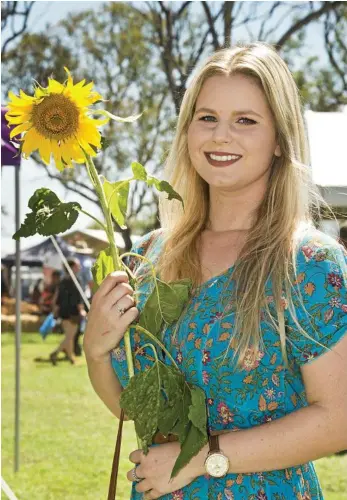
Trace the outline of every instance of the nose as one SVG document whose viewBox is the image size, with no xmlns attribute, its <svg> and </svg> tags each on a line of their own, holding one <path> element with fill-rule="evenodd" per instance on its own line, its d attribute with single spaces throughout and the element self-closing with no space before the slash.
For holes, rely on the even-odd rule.
<svg viewBox="0 0 347 500">
<path fill-rule="evenodd" d="M 219 121 L 213 131 L 213 141 L 218 144 L 219 143 L 227 143 L 231 141 L 232 140 L 230 127 L 228 122 Z"/>
</svg>

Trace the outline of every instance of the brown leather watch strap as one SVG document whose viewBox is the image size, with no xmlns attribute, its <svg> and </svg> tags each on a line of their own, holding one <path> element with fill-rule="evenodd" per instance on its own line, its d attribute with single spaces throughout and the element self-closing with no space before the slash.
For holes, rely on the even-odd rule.
<svg viewBox="0 0 347 500">
<path fill-rule="evenodd" d="M 220 451 L 219 444 L 219 440 L 218 435 L 209 435 L 210 454 L 211 453 L 215 453 Z"/>
</svg>

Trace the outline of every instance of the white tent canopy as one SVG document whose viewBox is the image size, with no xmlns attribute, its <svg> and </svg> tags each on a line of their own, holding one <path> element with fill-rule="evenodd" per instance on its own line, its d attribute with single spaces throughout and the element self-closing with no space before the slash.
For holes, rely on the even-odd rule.
<svg viewBox="0 0 347 500">
<path fill-rule="evenodd" d="M 310 151 L 313 181 L 319 186 L 324 187 L 340 187 L 345 194 L 342 199 L 347 206 L 347 105 L 344 112 L 320 112 L 306 111 L 305 116 L 307 127 Z"/>
</svg>

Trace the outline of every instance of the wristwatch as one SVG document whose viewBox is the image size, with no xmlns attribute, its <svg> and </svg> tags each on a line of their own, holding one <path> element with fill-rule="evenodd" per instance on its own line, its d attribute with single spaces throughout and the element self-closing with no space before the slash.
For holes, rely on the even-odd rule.
<svg viewBox="0 0 347 500">
<path fill-rule="evenodd" d="M 224 477 L 227 473 L 229 469 L 229 459 L 221 451 L 219 447 L 219 440 L 218 435 L 213 436 L 209 435 L 209 444 L 210 448 L 209 452 L 205 461 L 205 467 L 206 471 L 209 475 L 213 477 L 218 478 Z"/>
</svg>

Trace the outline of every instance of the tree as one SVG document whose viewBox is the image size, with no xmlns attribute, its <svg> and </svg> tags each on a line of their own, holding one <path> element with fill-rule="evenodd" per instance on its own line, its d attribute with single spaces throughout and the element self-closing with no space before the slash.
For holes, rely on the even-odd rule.
<svg viewBox="0 0 347 500">
<path fill-rule="evenodd" d="M 346 102 L 346 6 L 341 2 L 187 2 L 111 2 L 101 5 L 99 11 L 86 11 L 71 16 L 54 26 L 47 27 L 44 33 L 23 35 L 15 47 L 5 57 L 3 82 L 6 90 L 12 85 L 29 90 L 33 76 L 43 85 L 52 72 L 57 79 L 64 78 L 63 66 L 68 64 L 77 79 L 94 79 L 99 91 L 108 101 L 107 108 L 122 116 L 144 112 L 143 116 L 135 124 L 119 125 L 112 122 L 104 129 L 104 134 L 111 144 L 97 160 L 96 165 L 100 173 L 115 181 L 119 171 L 127 170 L 133 159 L 149 166 L 156 175 L 163 162 L 171 140 L 176 118 L 191 72 L 202 59 L 213 51 L 230 45 L 241 38 L 248 41 L 262 40 L 276 45 L 292 70 L 307 106 L 313 109 L 336 109 Z M 130 222 L 129 229 L 122 232 L 127 249 L 131 243 L 132 222 L 136 218 L 149 219 L 149 230 L 159 224 L 157 198 L 153 192 L 138 184 L 132 190 L 128 213 Z M 330 67 L 320 67 L 319 53 L 311 56 L 298 68 L 296 56 L 304 50 L 308 26 L 321 22 Z M 61 180 L 67 188 L 97 202 L 94 192 L 88 187 L 85 169 L 79 167 L 65 171 Z M 47 172 L 52 179 L 58 177 L 53 169 L 48 167 Z M 154 222 L 148 214 L 155 214 Z"/>
<path fill-rule="evenodd" d="M 20 37 L 28 28 L 28 23 L 29 15 L 33 7 L 34 3 L 33 1 L 26 1 L 22 2 L 12 1 L 3 1 L 1 4 L 1 30 L 3 34 L 6 28 L 9 32 L 8 36 L 3 39 L 1 54 L 3 60 L 9 45 L 9 44 Z M 20 25 L 19 27 L 15 27 L 15 20 L 19 20 Z"/>
</svg>

